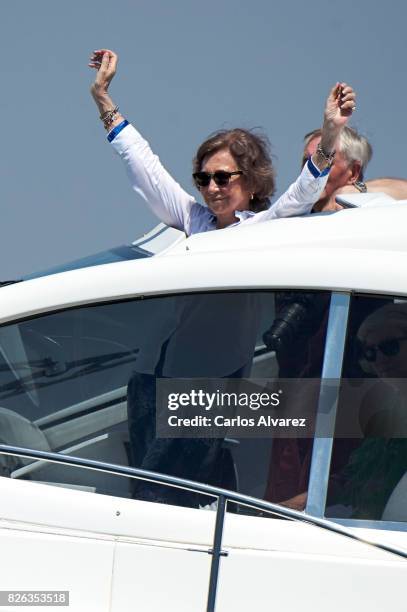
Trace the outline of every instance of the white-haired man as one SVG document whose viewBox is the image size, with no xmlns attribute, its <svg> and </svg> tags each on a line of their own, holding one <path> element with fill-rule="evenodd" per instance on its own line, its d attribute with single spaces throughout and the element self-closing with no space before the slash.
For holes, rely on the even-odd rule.
<svg viewBox="0 0 407 612">
<path fill-rule="evenodd" d="M 313 212 L 318 212 L 334 210 L 338 210 L 342 208 L 335 200 L 337 195 L 346 193 L 371 192 L 383 192 L 396 199 L 407 199 L 407 180 L 387 177 L 375 179 L 364 182 L 364 174 L 367 166 L 372 156 L 372 148 L 368 140 L 354 129 L 346 126 L 341 134 L 334 160 L 326 186 L 319 200 L 313 207 Z M 315 153 L 321 137 L 321 131 L 317 129 L 305 135 L 304 140 L 303 163 Z"/>
</svg>

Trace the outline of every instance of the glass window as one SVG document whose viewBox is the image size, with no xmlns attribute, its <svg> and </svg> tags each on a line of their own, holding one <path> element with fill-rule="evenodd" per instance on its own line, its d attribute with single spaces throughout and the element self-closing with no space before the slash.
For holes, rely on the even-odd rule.
<svg viewBox="0 0 407 612">
<path fill-rule="evenodd" d="M 317 379 L 322 376 L 322 370 L 330 301 L 330 294 L 326 292 L 301 292 L 285 291 L 276 293 L 275 298 L 276 312 L 274 322 L 264 335 L 264 339 L 269 348 L 274 348 L 276 357 L 277 367 L 275 374 L 278 378 Z M 304 510 L 306 505 L 313 444 L 313 438 L 277 438 L 273 442 L 266 488 L 265 499 L 298 510 Z M 300 387 L 302 398 L 306 397 L 306 380 Z M 318 399 L 314 395 L 307 400 L 315 405 Z"/>
<path fill-rule="evenodd" d="M 343 372 L 344 380 L 339 398 L 336 431 L 331 464 L 326 513 L 328 517 L 397 521 L 407 521 L 407 380 L 407 301 L 401 298 L 356 296 L 352 298 Z M 353 421 L 354 436 L 342 437 L 343 431 L 338 428 L 351 417 Z"/>
<path fill-rule="evenodd" d="M 273 448 L 273 439 L 228 439 L 193 439 L 155 438 L 156 378 L 270 378 L 319 377 L 321 373 L 330 295 L 324 292 L 262 292 L 205 293 L 159 297 L 83 307 L 40 316 L 0 328 L 0 441 L 5 444 L 64 453 L 123 465 L 130 465 L 228 488 L 269 500 L 298 504 L 298 500 L 288 501 L 307 490 L 312 440 L 278 440 Z M 138 482 L 129 485 L 128 480 L 79 469 L 3 457 L 0 463 L 2 474 L 103 493 L 196 507 L 206 505 L 207 499 L 195 494 Z"/>
<path fill-rule="evenodd" d="M 29 274 L 22 276 L 23 280 L 27 280 L 39 277 L 76 269 L 101 265 L 109 263 L 145 258 L 151 256 L 151 253 L 135 245 L 122 245 L 117 247 L 62 264 L 57 265 L 42 271 Z"/>
</svg>

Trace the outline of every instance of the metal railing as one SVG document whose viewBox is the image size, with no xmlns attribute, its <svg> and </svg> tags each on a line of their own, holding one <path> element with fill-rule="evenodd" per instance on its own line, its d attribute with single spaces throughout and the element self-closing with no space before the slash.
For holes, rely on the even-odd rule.
<svg viewBox="0 0 407 612">
<path fill-rule="evenodd" d="M 337 524 L 322 518 L 316 517 L 269 502 L 239 493 L 216 487 L 169 475 L 152 472 L 138 468 L 123 466 L 51 452 L 39 451 L 0 444 L 0 454 L 27 458 L 70 466 L 81 467 L 115 475 L 141 480 L 204 494 L 217 498 L 217 507 L 212 549 L 207 551 L 212 557 L 208 591 L 207 612 L 215 612 L 216 597 L 220 562 L 222 554 L 222 537 L 227 503 L 231 502 L 291 520 L 312 525 L 393 554 L 407 560 L 407 550 L 368 540 Z"/>
</svg>

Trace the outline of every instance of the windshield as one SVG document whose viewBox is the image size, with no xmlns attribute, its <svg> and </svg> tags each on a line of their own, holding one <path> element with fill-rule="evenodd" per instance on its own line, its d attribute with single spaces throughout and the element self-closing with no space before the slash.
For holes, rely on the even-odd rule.
<svg viewBox="0 0 407 612">
<path fill-rule="evenodd" d="M 121 246 L 107 250 L 72 261 L 49 268 L 48 269 L 22 276 L 22 280 L 27 280 L 40 277 L 76 269 L 123 261 L 150 257 L 152 253 L 134 245 L 121 245 Z"/>
</svg>

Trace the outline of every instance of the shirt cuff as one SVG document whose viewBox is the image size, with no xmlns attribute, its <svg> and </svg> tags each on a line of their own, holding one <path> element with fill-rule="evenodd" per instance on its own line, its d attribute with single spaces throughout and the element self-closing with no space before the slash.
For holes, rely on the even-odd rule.
<svg viewBox="0 0 407 612">
<path fill-rule="evenodd" d="M 109 142 L 112 142 L 115 138 L 129 123 L 127 120 L 123 120 L 121 123 L 116 126 L 108 133 L 107 138 Z"/>
<path fill-rule="evenodd" d="M 312 175 L 316 178 L 322 177 L 327 175 L 328 174 L 330 170 L 330 166 L 328 166 L 322 171 L 314 164 L 311 157 L 309 157 L 307 162 L 307 166 Z"/>
</svg>

